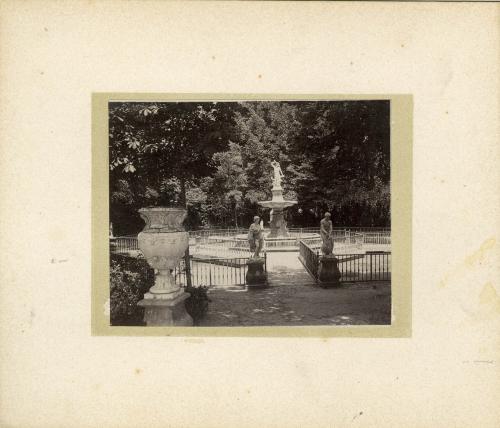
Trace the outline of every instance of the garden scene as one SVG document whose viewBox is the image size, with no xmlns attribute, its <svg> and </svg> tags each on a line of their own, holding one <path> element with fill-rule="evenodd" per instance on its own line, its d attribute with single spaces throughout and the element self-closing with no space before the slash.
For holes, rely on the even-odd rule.
<svg viewBox="0 0 500 428">
<path fill-rule="evenodd" d="M 110 262 L 110 288 L 109 311 L 111 325 L 256 326 L 319 325 L 374 325 L 391 323 L 390 152 L 390 101 L 359 101 L 146 102 L 109 102 Z"/>
</svg>

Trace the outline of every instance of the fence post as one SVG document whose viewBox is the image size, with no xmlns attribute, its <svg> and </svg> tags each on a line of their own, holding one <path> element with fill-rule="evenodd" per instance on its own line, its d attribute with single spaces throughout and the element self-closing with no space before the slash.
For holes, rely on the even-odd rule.
<svg viewBox="0 0 500 428">
<path fill-rule="evenodd" d="M 370 255 L 370 280 L 372 280 L 372 259 L 373 255 L 371 253 Z"/>
<path fill-rule="evenodd" d="M 192 285 L 191 271 L 190 258 L 189 245 L 185 253 L 185 267 L 186 281 L 186 285 L 189 287 L 193 286 Z"/>
</svg>

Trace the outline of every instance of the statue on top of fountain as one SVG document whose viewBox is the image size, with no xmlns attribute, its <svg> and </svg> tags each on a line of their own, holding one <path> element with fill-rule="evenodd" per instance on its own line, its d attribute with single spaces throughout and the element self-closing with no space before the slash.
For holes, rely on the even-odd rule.
<svg viewBox="0 0 500 428">
<path fill-rule="evenodd" d="M 284 176 L 284 175 L 278 162 L 276 161 L 272 161 L 271 164 L 273 168 L 274 172 L 273 185 L 274 188 L 281 188 L 281 181 Z"/>
</svg>

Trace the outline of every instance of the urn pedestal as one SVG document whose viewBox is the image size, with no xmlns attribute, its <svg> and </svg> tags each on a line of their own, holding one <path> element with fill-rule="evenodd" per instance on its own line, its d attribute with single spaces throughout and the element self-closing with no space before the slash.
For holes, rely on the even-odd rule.
<svg viewBox="0 0 500 428">
<path fill-rule="evenodd" d="M 144 319 L 148 326 L 193 326 L 193 318 L 186 312 L 185 305 L 185 300 L 190 296 L 186 292 L 171 299 L 151 297 L 146 297 L 138 303 L 138 305 L 144 307 L 145 311 Z"/>
<path fill-rule="evenodd" d="M 320 287 L 326 288 L 331 287 L 338 287 L 341 285 L 340 282 L 341 273 L 338 267 L 338 259 L 333 255 L 324 255 L 319 258 L 318 278 Z"/>
<path fill-rule="evenodd" d="M 155 269 L 155 284 L 138 304 L 146 309 L 144 319 L 148 326 L 193 325 L 193 320 L 186 311 L 184 302 L 189 296 L 175 281 L 172 272 L 178 264 L 189 245 L 188 233 L 184 230 L 182 223 L 187 214 L 186 209 L 158 207 L 154 208 L 143 208 L 138 211 L 146 223 L 146 227 L 138 236 L 138 245 L 149 265 Z"/>
<path fill-rule="evenodd" d="M 246 275 L 246 289 L 253 289 L 264 288 L 268 286 L 267 281 L 267 275 L 264 269 L 265 259 L 259 257 L 257 258 L 250 258 L 246 263 L 248 269 Z"/>
</svg>

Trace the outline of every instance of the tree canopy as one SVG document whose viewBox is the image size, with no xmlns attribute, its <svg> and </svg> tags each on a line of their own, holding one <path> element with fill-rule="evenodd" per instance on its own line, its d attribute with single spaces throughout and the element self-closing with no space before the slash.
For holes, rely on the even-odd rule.
<svg viewBox="0 0 500 428">
<path fill-rule="evenodd" d="M 283 185 L 286 198 L 299 201 L 296 206 L 288 210 L 288 222 L 298 226 L 317 225 L 320 216 L 328 209 L 332 213 L 334 224 L 348 226 L 388 226 L 390 221 L 390 101 L 299 101 L 293 102 L 251 101 L 245 102 L 123 102 L 109 103 L 110 217 L 118 234 L 137 233 L 143 226 L 136 212 L 140 207 L 155 205 L 185 205 L 188 209 L 188 227 L 193 228 L 205 225 L 220 226 L 246 226 L 256 212 L 268 219 L 268 212 L 256 203 L 271 198 L 272 160 L 278 160 L 285 174 Z"/>
</svg>

